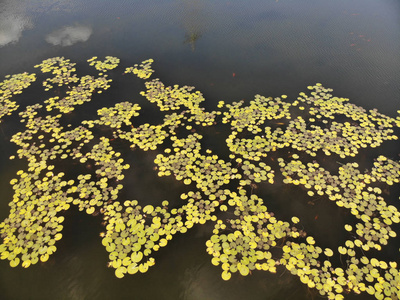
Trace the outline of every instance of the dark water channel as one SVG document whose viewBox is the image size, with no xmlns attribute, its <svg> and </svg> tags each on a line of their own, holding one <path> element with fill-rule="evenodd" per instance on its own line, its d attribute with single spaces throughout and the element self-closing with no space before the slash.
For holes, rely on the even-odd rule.
<svg viewBox="0 0 400 300">
<path fill-rule="evenodd" d="M 63 56 L 72 60 L 84 73 L 88 57 L 112 55 L 121 58 L 121 66 L 131 66 L 148 58 L 153 58 L 157 77 L 167 84 L 193 85 L 204 94 L 206 109 L 215 109 L 218 101 L 232 102 L 243 99 L 248 102 L 257 94 L 268 96 L 288 95 L 288 99 L 293 99 L 308 86 L 320 82 L 327 87 L 333 88 L 333 95 L 349 98 L 351 102 L 367 109 L 377 108 L 381 112 L 393 117 L 400 108 L 400 2 L 396 0 L 335 0 L 289 0 L 219 1 L 173 0 L 155 1 L 118 0 L 114 1 L 4 0 L 0 2 L 0 77 L 25 71 L 38 72 L 32 67 L 48 57 Z M 91 217 L 73 208 L 67 212 L 62 241 L 58 242 L 57 252 L 45 263 L 39 263 L 26 269 L 9 267 L 8 261 L 0 261 L 0 299 L 10 300 L 31 299 L 35 300 L 178 299 L 194 300 L 245 299 L 259 300 L 286 299 L 319 299 L 318 294 L 310 290 L 295 277 L 281 269 L 277 273 L 255 272 L 250 276 L 243 277 L 237 274 L 228 282 L 221 280 L 221 269 L 212 265 L 204 243 L 212 235 L 213 223 L 194 227 L 191 233 L 175 237 L 170 244 L 156 255 L 156 265 L 145 274 L 138 274 L 117 280 L 112 269 L 107 267 L 108 255 L 101 243 L 99 235 L 103 230 L 100 217 Z M 308 204 L 295 188 L 278 186 L 264 191 L 263 198 L 269 209 L 286 220 L 295 214 L 304 216 L 305 223 L 315 236 L 322 236 L 324 245 L 333 247 L 343 232 L 344 218 L 332 203 Z M 180 185 L 167 178 L 159 179 L 150 167 L 153 157 L 145 155 L 136 159 L 144 164 L 132 171 L 127 197 L 154 204 L 165 199 L 174 202 L 181 191 Z M 18 125 L 11 117 L 1 124 L 0 165 L 0 219 L 7 217 L 13 192 L 8 182 L 24 164 L 7 160 L 15 151 L 15 146 L 8 141 Z M 134 102 L 141 88 L 117 76 L 108 94 L 97 102 L 85 106 L 91 110 L 81 111 L 82 119 L 93 116 L 98 108 L 130 99 Z M 32 94 L 21 96 L 26 105 L 43 101 L 32 89 Z M 392 143 L 384 150 L 390 153 L 400 153 L 399 143 Z M 210 131 L 209 140 L 217 145 L 224 141 Z M 366 295 L 349 294 L 346 299 L 371 299 Z"/>
</svg>

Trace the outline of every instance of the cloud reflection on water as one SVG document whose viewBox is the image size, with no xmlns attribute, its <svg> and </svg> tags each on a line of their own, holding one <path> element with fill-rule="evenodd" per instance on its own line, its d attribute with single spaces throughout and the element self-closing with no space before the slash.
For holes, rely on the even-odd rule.
<svg viewBox="0 0 400 300">
<path fill-rule="evenodd" d="M 2 12 L 4 13 L 0 13 L 0 47 L 6 46 L 7 44 L 18 42 L 22 35 L 22 33 L 25 29 L 32 28 L 33 26 L 30 20 L 26 16 L 13 14 L 9 14 Z"/>
<path fill-rule="evenodd" d="M 84 42 L 88 40 L 92 33 L 92 29 L 90 27 L 81 25 L 75 25 L 73 26 L 66 26 L 60 29 L 54 31 L 47 35 L 45 39 L 49 43 L 53 45 L 70 46 L 76 43 L 80 42 Z"/>
</svg>

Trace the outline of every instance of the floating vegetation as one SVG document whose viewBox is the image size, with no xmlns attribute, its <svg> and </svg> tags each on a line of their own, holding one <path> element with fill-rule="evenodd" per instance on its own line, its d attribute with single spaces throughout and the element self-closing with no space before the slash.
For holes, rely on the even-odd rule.
<svg viewBox="0 0 400 300">
<path fill-rule="evenodd" d="M 125 73 L 132 73 L 136 75 L 140 78 L 143 79 L 147 79 L 151 76 L 154 71 L 155 70 L 151 69 L 151 64 L 155 61 L 152 59 L 148 59 L 139 64 L 135 64 L 134 67 L 130 67 L 126 68 Z"/>
<path fill-rule="evenodd" d="M 53 88 L 56 83 L 60 87 L 64 85 L 68 85 L 76 82 L 80 79 L 74 73 L 76 70 L 75 63 L 71 63 L 69 59 L 65 59 L 64 57 L 56 57 L 50 59 L 44 60 L 41 64 L 35 65 L 35 69 L 40 67 L 41 73 L 46 73 L 51 72 L 51 74 L 56 75 L 52 78 L 48 78 L 42 83 L 45 88 L 45 92 Z"/>
<path fill-rule="evenodd" d="M 94 66 L 96 69 L 97 70 L 101 72 L 106 72 L 109 70 L 115 69 L 118 65 L 120 61 L 118 58 L 110 56 L 106 56 L 104 61 L 97 60 L 97 57 L 93 57 L 90 59 L 86 61 L 88 61 L 90 66 Z"/>
<path fill-rule="evenodd" d="M 13 111 L 17 110 L 19 106 L 15 101 L 10 101 L 10 98 L 14 95 L 23 93 L 22 90 L 30 86 L 32 82 L 36 80 L 36 74 L 29 74 L 25 71 L 24 73 L 12 75 L 13 76 L 7 75 L 5 80 L 0 83 L 0 123 L 5 115 L 11 115 Z"/>
<path fill-rule="evenodd" d="M 201 105 L 205 98 L 191 86 L 166 86 L 158 79 L 147 80 L 153 73 L 152 58 L 124 70 L 146 80 L 141 94 L 164 114 L 159 124 L 143 123 L 139 117 L 142 109 L 138 104 L 126 101 L 99 109 L 97 118 L 70 125 L 65 116 L 110 87 L 111 79 L 102 73 L 118 68 L 119 58 L 107 56 L 103 62 L 94 57 L 87 61 L 99 71 L 98 77 L 90 75 L 77 76 L 74 63 L 62 57 L 48 59 L 36 66 L 44 74 L 51 73 L 43 82 L 44 91 L 57 91 L 57 96 L 52 96 L 40 103 L 21 108 L 18 114 L 25 129 L 14 134 L 10 140 L 18 147 L 16 156 L 28 163 L 10 182 L 14 192 L 9 215 L 0 225 L 0 258 L 9 261 L 11 268 L 20 265 L 26 268 L 34 264 L 47 261 L 57 249 L 56 242 L 61 239 L 65 213 L 72 205 L 90 215 L 102 215 L 105 228 L 101 242 L 109 254 L 109 264 L 119 279 L 129 274 L 144 273 L 155 264 L 156 253 L 178 234 L 184 234 L 196 225 L 213 222 L 213 233 L 205 244 L 213 265 L 222 267 L 222 280 L 228 280 L 237 273 L 246 277 L 257 271 L 281 272 L 286 269 L 303 283 L 330 299 L 343 299 L 343 295 L 350 292 L 372 294 L 378 299 L 398 299 L 400 284 L 398 261 L 381 259 L 377 253 L 384 250 L 397 235 L 395 227 L 400 221 L 400 214 L 396 204 L 389 204 L 385 199 L 389 187 L 400 182 L 400 161 L 382 155 L 378 156 L 370 169 L 362 169 L 353 159 L 365 148 L 379 147 L 386 141 L 399 139 L 400 117 L 392 118 L 373 110 L 368 111 L 331 94 L 332 90 L 317 84 L 291 102 L 286 101 L 287 96 L 269 98 L 258 95 L 247 105 L 243 101 L 227 104 L 220 100 L 217 111 L 206 111 Z M 277 183 L 297 186 L 305 196 L 332 204 L 349 213 L 351 224 L 342 224 L 347 240 L 333 248 L 323 247 L 319 237 L 308 234 L 299 215 L 286 220 L 277 218 L 257 192 L 260 185 Z M 171 207 L 166 199 L 158 205 L 140 205 L 140 200 L 122 199 L 123 184 L 131 184 L 124 172 L 132 166 L 123 158 L 123 145 L 133 150 L 154 151 L 154 167 L 159 177 L 173 177 L 188 188 L 180 195 L 181 205 Z M 7 77 L 0 85 L 0 120 L 20 108 L 12 98 L 36 80 L 36 74 L 21 73 Z M 226 137 L 229 161 L 204 146 L 201 129 L 219 124 L 229 125 L 231 131 Z M 339 162 L 335 167 L 326 163 L 329 159 Z"/>
</svg>

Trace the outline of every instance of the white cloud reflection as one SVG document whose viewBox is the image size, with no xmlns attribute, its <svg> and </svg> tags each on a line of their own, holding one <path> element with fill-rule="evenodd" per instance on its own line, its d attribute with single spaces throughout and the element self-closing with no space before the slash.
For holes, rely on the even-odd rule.
<svg viewBox="0 0 400 300">
<path fill-rule="evenodd" d="M 18 42 L 21 36 L 23 31 L 28 28 L 32 28 L 32 24 L 28 18 L 22 15 L 9 14 L 5 13 L 0 13 L 0 48 L 8 44 Z"/>
<path fill-rule="evenodd" d="M 47 35 L 45 39 L 49 43 L 53 45 L 70 46 L 74 44 L 79 42 L 83 42 L 87 41 L 92 33 L 92 29 L 89 27 L 81 25 L 77 25 L 73 26 L 66 26 L 51 33 Z"/>
</svg>

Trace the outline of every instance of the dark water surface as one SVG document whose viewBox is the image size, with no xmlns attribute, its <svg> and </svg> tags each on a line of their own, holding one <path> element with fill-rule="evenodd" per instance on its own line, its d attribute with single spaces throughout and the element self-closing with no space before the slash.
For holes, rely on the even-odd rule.
<svg viewBox="0 0 400 300">
<path fill-rule="evenodd" d="M 109 55 L 120 58 L 122 67 L 131 66 L 148 58 L 153 58 L 157 77 L 167 84 L 193 85 L 205 95 L 205 108 L 215 109 L 217 101 L 233 102 L 243 99 L 250 101 L 255 94 L 274 96 L 287 94 L 291 100 L 300 92 L 317 82 L 334 89 L 333 95 L 349 98 L 351 102 L 368 109 L 377 108 L 381 112 L 393 117 L 400 108 L 400 2 L 396 0 L 304 0 L 216 1 L 206 0 L 120 1 L 2 0 L 0 4 L 0 77 L 25 71 L 38 72 L 32 67 L 48 57 L 63 56 L 72 60 L 84 73 L 87 59 L 96 56 L 100 58 Z M 190 300 L 217 299 L 314 299 L 319 297 L 295 277 L 281 270 L 276 274 L 256 272 L 246 278 L 236 274 L 228 283 L 220 278 L 221 268 L 211 265 L 211 258 L 206 252 L 205 242 L 212 233 L 212 224 L 195 227 L 191 233 L 177 236 L 156 257 L 156 265 L 145 274 L 138 274 L 117 280 L 113 270 L 106 267 L 108 258 L 98 233 L 104 230 L 99 219 L 73 209 L 66 214 L 63 238 L 58 244 L 58 251 L 45 263 L 26 268 L 9 268 L 8 262 L 0 261 L 0 299 L 12 300 L 27 299 L 100 299 L 185 299 Z M 277 186 L 264 192 L 262 196 L 269 209 L 286 219 L 293 215 L 304 215 L 305 222 L 316 236 L 325 236 L 324 246 L 333 245 L 343 232 L 344 218 L 331 203 L 309 206 L 304 199 L 297 199 L 295 188 Z M 156 173 L 148 171 L 140 173 L 149 163 L 143 158 L 143 168 L 132 173 L 128 197 L 150 203 L 168 199 L 172 203 L 179 193 L 168 192 L 175 183 L 167 179 L 157 178 Z M 8 142 L 15 129 L 15 120 L 8 119 L 1 124 L 0 165 L 0 216 L 2 221 L 8 214 L 8 203 L 12 198 L 12 190 L 8 182 L 24 164 L 7 160 L 16 148 Z M 96 112 L 97 108 L 130 99 L 134 101 L 142 87 L 126 86 L 115 80 L 109 93 L 96 104 L 91 104 L 92 112 L 84 112 L 85 116 Z M 33 93 L 20 98 L 30 104 L 44 101 Z M 366 295 L 346 295 L 346 299 L 369 299 Z"/>
</svg>

